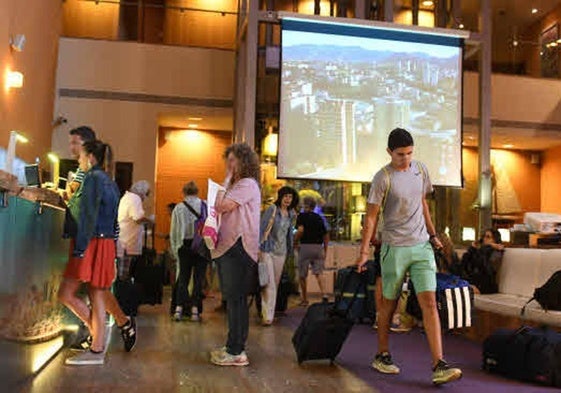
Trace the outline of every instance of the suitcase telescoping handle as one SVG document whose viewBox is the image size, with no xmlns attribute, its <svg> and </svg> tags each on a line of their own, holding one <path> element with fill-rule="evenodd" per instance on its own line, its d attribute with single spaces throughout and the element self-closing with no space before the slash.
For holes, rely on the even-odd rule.
<svg viewBox="0 0 561 393">
<path fill-rule="evenodd" d="M 150 230 L 151 230 L 151 249 L 155 249 L 155 223 L 152 223 Z M 149 226 L 148 224 L 144 224 L 144 247 L 148 249 L 148 232 Z"/>
<path fill-rule="evenodd" d="M 358 297 L 360 290 L 367 287 L 367 273 L 366 271 L 360 272 L 356 269 L 352 272 L 360 275 L 361 281 L 361 283 L 357 286 L 346 311 L 344 315 L 345 318 L 348 318 L 348 316 L 352 309 L 355 302 Z M 347 277 L 344 284 L 343 285 L 343 289 L 347 285 L 352 276 L 352 273 L 347 276 Z"/>
</svg>

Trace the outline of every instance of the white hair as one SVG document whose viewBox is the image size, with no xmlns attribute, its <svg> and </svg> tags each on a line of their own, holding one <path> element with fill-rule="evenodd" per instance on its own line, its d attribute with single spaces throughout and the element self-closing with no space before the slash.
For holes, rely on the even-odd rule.
<svg viewBox="0 0 561 393">
<path fill-rule="evenodd" d="M 143 180 L 135 182 L 131 187 L 129 191 L 140 196 L 146 196 L 150 189 L 150 185 L 148 181 L 144 180 Z"/>
</svg>

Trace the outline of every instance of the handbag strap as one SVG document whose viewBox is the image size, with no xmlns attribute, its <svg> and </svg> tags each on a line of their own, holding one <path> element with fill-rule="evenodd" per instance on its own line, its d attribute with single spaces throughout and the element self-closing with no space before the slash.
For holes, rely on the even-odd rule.
<svg viewBox="0 0 561 393">
<path fill-rule="evenodd" d="M 197 220 L 201 218 L 201 214 L 196 212 L 196 211 L 190 204 L 185 201 L 183 201 L 183 203 L 188 209 L 197 219 Z"/>
</svg>

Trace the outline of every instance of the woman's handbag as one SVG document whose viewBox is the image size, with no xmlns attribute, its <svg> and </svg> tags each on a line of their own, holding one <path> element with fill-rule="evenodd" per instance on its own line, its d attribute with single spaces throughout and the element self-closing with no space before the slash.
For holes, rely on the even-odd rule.
<svg viewBox="0 0 561 393">
<path fill-rule="evenodd" d="M 268 285 L 270 280 L 267 263 L 264 262 L 261 256 L 260 255 L 258 266 L 259 283 L 261 287 L 264 287 Z"/>
</svg>

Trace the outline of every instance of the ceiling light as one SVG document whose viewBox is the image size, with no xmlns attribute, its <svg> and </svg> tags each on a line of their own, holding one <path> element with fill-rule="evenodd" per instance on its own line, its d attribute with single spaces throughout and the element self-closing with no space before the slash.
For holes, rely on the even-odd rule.
<svg viewBox="0 0 561 393">
<path fill-rule="evenodd" d="M 464 29 L 465 27 L 463 23 L 460 23 L 458 26 L 459 29 Z"/>
<path fill-rule="evenodd" d="M 536 8 L 532 8 L 531 13 L 534 14 L 538 13 L 538 9 Z"/>
<path fill-rule="evenodd" d="M 512 144 L 505 144 L 504 143 L 503 148 L 509 149 L 514 148 L 514 145 Z"/>
<path fill-rule="evenodd" d="M 188 120 L 191 121 L 199 121 L 204 120 L 200 117 L 189 117 Z"/>
<path fill-rule="evenodd" d="M 424 0 L 422 3 L 423 6 L 426 7 L 432 7 L 434 5 L 434 1 L 432 0 Z"/>
<path fill-rule="evenodd" d="M 188 128 L 195 129 L 198 127 L 198 124 L 190 123 L 192 124 L 188 124 Z"/>
<path fill-rule="evenodd" d="M 548 44 L 550 47 L 554 47 L 558 46 L 558 43 L 556 42 L 552 42 Z"/>
</svg>

